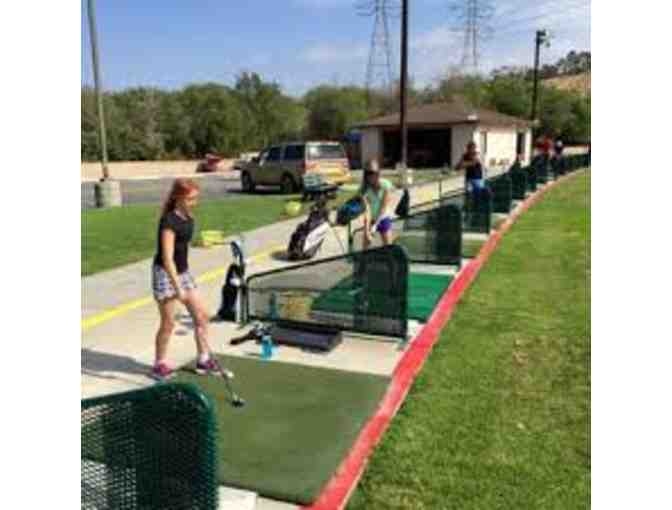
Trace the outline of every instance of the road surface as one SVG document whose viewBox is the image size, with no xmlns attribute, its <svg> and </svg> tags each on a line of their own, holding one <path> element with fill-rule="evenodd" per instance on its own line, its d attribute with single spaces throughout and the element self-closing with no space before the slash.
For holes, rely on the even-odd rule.
<svg viewBox="0 0 672 510">
<path fill-rule="evenodd" d="M 175 178 L 170 178 L 163 178 L 140 180 L 121 180 L 122 199 L 124 205 L 139 204 L 160 204 L 166 197 Z M 197 178 L 196 182 L 201 186 L 201 200 L 224 199 L 238 194 L 229 194 L 230 190 L 240 192 L 241 188 L 240 181 L 229 176 L 209 175 Z M 82 182 L 81 187 L 81 209 L 95 208 L 94 182 Z"/>
</svg>

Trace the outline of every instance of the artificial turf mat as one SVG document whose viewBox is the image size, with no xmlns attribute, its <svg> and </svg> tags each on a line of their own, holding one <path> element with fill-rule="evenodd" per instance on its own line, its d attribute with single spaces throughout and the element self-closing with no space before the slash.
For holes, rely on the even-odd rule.
<svg viewBox="0 0 672 510">
<path fill-rule="evenodd" d="M 408 313 L 408 318 L 426 322 L 443 294 L 454 278 L 452 275 L 448 275 L 417 273 L 411 273 L 409 276 L 409 290 Z"/>
<path fill-rule="evenodd" d="M 419 273 L 409 273 L 408 292 L 407 318 L 426 322 L 440 298 L 453 279 L 453 275 L 443 275 Z M 357 291 L 352 278 L 348 278 L 323 294 L 312 303 L 312 310 L 336 313 L 353 313 Z M 376 295 L 371 304 L 372 308 L 368 311 L 373 315 L 387 317 L 393 307 L 386 306 L 385 297 Z"/>
<path fill-rule="evenodd" d="M 221 364 L 235 372 L 235 388 L 247 402 L 243 408 L 234 408 L 229 404 L 223 380 L 217 376 L 204 377 L 196 375 L 191 368 L 180 370 L 175 381 L 195 384 L 214 401 L 218 430 L 218 480 L 220 484 L 250 490 L 268 498 L 308 505 L 317 498 L 321 489 L 336 471 L 364 424 L 380 403 L 389 382 L 387 377 L 278 362 L 218 355 Z"/>
</svg>

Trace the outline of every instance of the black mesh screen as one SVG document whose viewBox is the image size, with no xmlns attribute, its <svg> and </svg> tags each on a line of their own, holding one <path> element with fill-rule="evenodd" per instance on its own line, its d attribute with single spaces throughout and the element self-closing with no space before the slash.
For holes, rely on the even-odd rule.
<svg viewBox="0 0 672 510">
<path fill-rule="evenodd" d="M 369 334 L 390 336 L 405 339 L 407 334 L 407 313 L 409 258 L 401 247 L 393 245 L 335 257 L 254 275 L 248 279 L 247 300 L 249 318 L 298 326 L 302 324 L 321 325 Z"/>
<path fill-rule="evenodd" d="M 513 195 L 512 182 L 511 177 L 507 174 L 504 174 L 488 179 L 487 184 L 492 193 L 492 206 L 493 212 L 507 214 L 511 211 Z"/>
<path fill-rule="evenodd" d="M 462 212 L 458 206 L 438 201 L 433 201 L 413 207 L 411 213 L 405 218 L 397 218 L 392 221 L 391 239 L 394 244 L 401 246 L 405 249 L 411 263 L 429 263 L 461 266 L 462 240 Z M 352 233 L 350 241 L 350 252 L 356 252 L 364 249 L 364 229 L 360 228 Z M 371 247 L 381 247 L 382 241 L 378 234 L 373 236 Z"/>
</svg>

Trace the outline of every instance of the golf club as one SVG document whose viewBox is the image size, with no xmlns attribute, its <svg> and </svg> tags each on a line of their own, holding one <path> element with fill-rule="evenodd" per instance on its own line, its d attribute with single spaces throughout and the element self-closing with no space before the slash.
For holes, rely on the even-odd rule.
<svg viewBox="0 0 672 510">
<path fill-rule="evenodd" d="M 343 255 L 347 255 L 348 254 L 342 242 L 331 221 L 327 222 L 332 232 L 332 233 L 337 240 L 343 254 Z"/>
<path fill-rule="evenodd" d="M 234 391 L 230 382 L 230 381 L 234 376 L 232 372 L 227 370 L 223 369 L 218 361 L 213 357 L 211 357 L 221 377 L 224 379 L 227 390 L 229 392 L 230 396 L 231 403 L 233 407 L 242 407 L 245 405 L 245 401 L 238 395 Z"/>
</svg>

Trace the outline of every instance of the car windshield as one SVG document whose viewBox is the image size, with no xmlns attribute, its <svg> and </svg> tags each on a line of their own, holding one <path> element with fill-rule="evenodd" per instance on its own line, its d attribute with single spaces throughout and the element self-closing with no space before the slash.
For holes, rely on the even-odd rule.
<svg viewBox="0 0 672 510">
<path fill-rule="evenodd" d="M 317 145 L 309 145 L 307 151 L 308 155 L 308 159 L 312 160 L 329 159 L 345 159 L 345 154 L 342 147 L 337 144 L 319 144 Z"/>
</svg>

